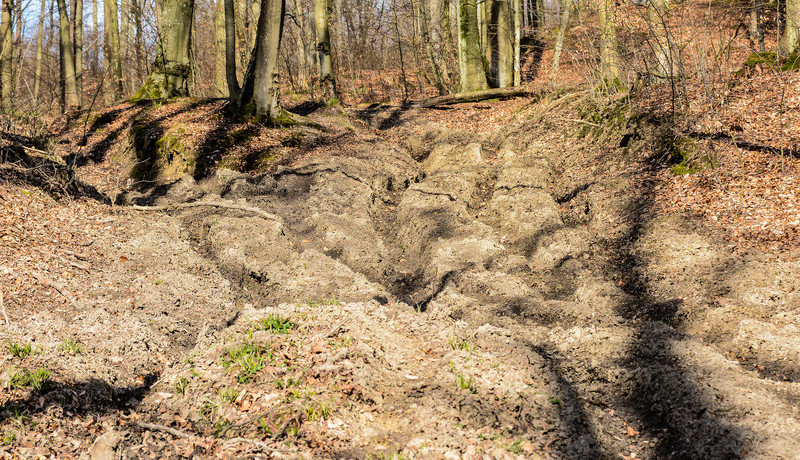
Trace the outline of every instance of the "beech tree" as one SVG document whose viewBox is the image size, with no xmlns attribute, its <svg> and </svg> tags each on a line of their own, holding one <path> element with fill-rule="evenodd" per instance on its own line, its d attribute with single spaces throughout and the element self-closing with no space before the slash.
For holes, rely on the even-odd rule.
<svg viewBox="0 0 800 460">
<path fill-rule="evenodd" d="M 2 46 L 0 53 L 0 96 L 2 107 L 5 111 L 12 109 L 14 96 L 13 85 L 13 53 L 14 49 L 13 36 L 12 10 L 14 5 L 10 0 L 2 0 L 2 11 L 0 19 L 0 46 Z"/>
<path fill-rule="evenodd" d="M 486 76 L 483 67 L 480 44 L 480 34 L 478 26 L 478 15 L 477 0 L 458 0 L 458 29 L 459 81 L 461 91 L 474 91 L 488 89 Z"/>
<path fill-rule="evenodd" d="M 789 55 L 797 52 L 800 45 L 800 0 L 785 0 L 786 14 L 785 19 L 786 25 L 779 46 L 780 50 L 787 55 Z"/>
<path fill-rule="evenodd" d="M 175 97 L 181 97 L 190 95 L 188 85 L 192 70 L 190 55 L 194 6 L 194 0 L 164 0 L 161 15 L 159 41 L 156 56 L 151 73 L 138 92 L 134 95 L 133 99 L 167 99 Z"/>
<path fill-rule="evenodd" d="M 73 42 L 70 36 L 70 23 L 68 15 L 67 6 L 64 0 L 58 0 L 59 24 L 59 31 L 61 58 L 61 64 L 64 91 L 63 95 L 64 99 L 64 111 L 68 112 L 80 106 L 80 99 L 77 84 L 77 74 L 74 55 Z"/>
<path fill-rule="evenodd" d="M 622 74 L 621 69 L 621 62 L 619 52 L 615 26 L 612 15 L 613 13 L 613 0 L 599 0 L 598 19 L 600 31 L 599 45 L 601 69 L 601 77 L 608 83 L 614 84 L 619 81 Z"/>
<path fill-rule="evenodd" d="M 117 0 L 104 0 L 104 64 L 106 72 L 104 80 L 104 86 L 106 100 L 110 102 L 120 100 L 123 94 L 122 81 L 122 72 L 119 52 L 120 48 Z"/>
<path fill-rule="evenodd" d="M 329 103 L 338 97 L 336 91 L 335 80 L 333 74 L 333 65 L 331 51 L 331 46 L 328 7 L 328 0 L 315 0 L 314 5 L 316 33 L 316 48 L 318 55 L 320 74 L 320 83 L 323 100 Z"/>
</svg>

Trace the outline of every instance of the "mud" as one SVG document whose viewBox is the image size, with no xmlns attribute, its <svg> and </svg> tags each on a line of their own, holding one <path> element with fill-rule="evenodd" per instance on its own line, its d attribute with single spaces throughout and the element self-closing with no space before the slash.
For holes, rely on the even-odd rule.
<svg viewBox="0 0 800 460">
<path fill-rule="evenodd" d="M 448 132 L 415 118 L 413 111 L 393 119 L 401 141 L 365 142 L 348 156 L 335 151 L 257 177 L 223 170 L 199 182 L 189 177 L 149 194 L 128 193 L 120 202 L 159 206 L 188 202 L 246 204 L 278 216 L 275 220 L 220 206 L 196 207 L 159 215 L 122 211 L 126 218 L 141 221 L 141 228 L 122 243 L 108 242 L 130 264 L 140 265 L 141 275 L 126 281 L 126 288 L 142 293 L 130 298 L 119 284 L 122 262 L 110 262 L 91 297 L 117 299 L 117 311 L 81 303 L 74 327 L 93 332 L 103 345 L 92 353 L 124 357 L 125 374 L 139 375 L 156 370 L 159 380 L 173 385 L 191 370 L 210 383 L 224 372 L 215 359 L 245 334 L 252 321 L 275 312 L 307 319 L 300 325 L 312 338 L 327 326 L 342 324 L 329 338 L 349 337 L 345 353 L 314 362 L 314 340 L 297 344 L 294 353 L 310 369 L 340 377 L 339 385 L 359 389 L 345 398 L 375 408 L 367 414 L 341 406 L 335 422 L 319 433 L 307 427 L 301 451 L 308 455 L 361 458 L 380 452 L 401 452 L 411 457 L 480 458 L 480 455 L 569 458 L 796 458 L 800 448 L 800 312 L 800 263 L 733 254 L 720 236 L 680 215 L 656 216 L 649 212 L 650 188 L 636 173 L 647 166 L 646 158 L 563 137 L 560 143 L 533 123 L 520 123 L 493 133 Z M 205 389 L 165 399 L 152 390 L 137 411 L 152 415 L 166 412 L 184 416 L 202 404 Z M 477 383 L 475 395 L 452 386 L 454 369 L 467 369 Z M 489 440 L 492 429 L 496 440 L 526 440 L 524 453 Z M 472 353 L 446 346 L 454 338 L 478 345 Z M 166 362 L 155 362 L 146 348 L 161 343 Z M 125 453 L 144 441 L 138 434 L 120 442 Z M 92 368 L 107 382 L 122 372 Z M 140 304 L 161 306 L 143 316 Z M 125 341 L 107 340 L 105 334 L 124 334 Z M 375 114 L 372 126 L 384 125 L 385 118 Z M 194 429 L 213 429 L 198 418 Z M 644 148 L 647 138 L 625 149 Z M 47 318 L 51 327 L 67 327 Z M 260 381 L 286 377 L 276 373 Z M 324 449 L 325 440 L 340 447 Z M 191 355 L 195 365 L 180 362 Z"/>
</svg>

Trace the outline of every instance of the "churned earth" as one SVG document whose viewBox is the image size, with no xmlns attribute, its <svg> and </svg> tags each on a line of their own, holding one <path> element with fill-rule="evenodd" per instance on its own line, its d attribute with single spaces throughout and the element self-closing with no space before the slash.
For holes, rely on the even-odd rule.
<svg viewBox="0 0 800 460">
<path fill-rule="evenodd" d="M 375 107 L 338 111 L 323 109 L 309 115 L 327 129 L 299 127 L 248 136 L 247 143 L 274 145 L 256 155 L 259 173 L 204 166 L 180 178 L 140 175 L 138 184 L 126 179 L 138 156 L 131 152 L 150 142 L 139 121 L 122 116 L 143 110 L 139 105 L 113 109 L 106 130 L 117 132 L 112 139 L 97 131 L 81 141 L 91 153 L 104 141 L 109 153 L 79 164 L 83 198 L 54 200 L 37 188 L 11 181 L 2 185 L 4 317 L 0 422 L 4 454 L 9 457 L 110 458 L 261 457 L 298 458 L 796 458 L 800 449 L 800 264 L 796 247 L 767 252 L 734 246 L 722 227 L 660 205 L 664 163 L 661 128 L 653 120 L 616 108 L 587 120 L 580 91 L 561 91 L 534 99 L 478 104 L 451 110 Z M 216 129 L 201 144 L 224 160 L 225 129 Z M 171 157 L 150 164 L 172 174 L 186 170 Z M 160 136 L 177 128 L 158 125 Z"/>
</svg>

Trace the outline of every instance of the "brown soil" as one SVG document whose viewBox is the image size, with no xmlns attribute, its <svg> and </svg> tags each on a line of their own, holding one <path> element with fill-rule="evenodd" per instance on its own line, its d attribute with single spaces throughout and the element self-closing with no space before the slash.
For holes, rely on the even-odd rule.
<svg viewBox="0 0 800 460">
<path fill-rule="evenodd" d="M 104 142 L 119 148 L 89 158 L 78 171 L 85 198 L 55 201 L 21 176 L 0 188 L 2 275 L 8 323 L 0 326 L 0 339 L 40 350 L 25 357 L 2 355 L 0 428 L 6 437 L 1 452 L 11 457 L 169 458 L 259 456 L 293 458 L 795 458 L 800 448 L 800 275 L 797 245 L 771 246 L 770 252 L 732 243 L 732 234 L 693 212 L 682 212 L 665 205 L 664 190 L 674 190 L 656 145 L 658 127 L 635 116 L 601 130 L 584 130 L 576 100 L 587 95 L 566 91 L 540 100 L 471 105 L 448 112 L 381 107 L 344 114 L 323 110 L 311 115 L 329 129 L 259 130 L 248 142 L 273 148 L 274 157 L 258 175 L 223 169 L 154 186 L 125 182 L 124 136 L 138 107 L 120 107 L 103 133 L 91 132 L 87 152 Z M 210 149 L 235 126 L 188 130 Z M 13 375 L 39 368 L 52 372 L 43 389 L 20 383 Z M 211 104 L 190 109 L 162 108 L 165 131 L 171 117 L 218 110 Z M 105 205 L 102 195 L 116 197 L 117 206 Z M 78 351 L 65 338 L 83 344 Z"/>
</svg>

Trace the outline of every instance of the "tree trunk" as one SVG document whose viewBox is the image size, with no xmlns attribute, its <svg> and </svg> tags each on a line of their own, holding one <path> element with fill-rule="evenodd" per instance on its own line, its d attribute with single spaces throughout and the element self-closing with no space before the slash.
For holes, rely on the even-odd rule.
<svg viewBox="0 0 800 460">
<path fill-rule="evenodd" d="M 68 16 L 67 7 L 65 0 L 58 0 L 59 19 L 60 29 L 61 65 L 63 70 L 64 98 L 64 111 L 68 112 L 80 106 L 80 102 L 77 89 L 75 61 L 73 51 L 74 47 L 69 33 L 70 23 Z"/>
<path fill-rule="evenodd" d="M 75 0 L 74 33 L 73 37 L 74 43 L 74 64 L 76 75 L 76 87 L 79 104 L 82 98 L 83 86 L 83 4 L 83 0 Z"/>
<path fill-rule="evenodd" d="M 123 94 L 129 94 L 132 87 L 131 75 L 127 70 L 131 68 L 130 49 L 130 38 L 129 34 L 130 30 L 130 0 L 121 0 L 120 7 L 120 57 L 121 67 L 126 70 L 121 76 L 121 83 L 123 90 Z"/>
<path fill-rule="evenodd" d="M 399 30 L 398 21 L 398 15 L 396 1 L 392 0 L 391 3 L 392 12 L 394 21 L 393 21 L 395 36 L 398 48 L 402 81 L 403 85 L 403 100 L 404 102 L 408 100 L 408 83 L 405 70 L 405 66 L 403 54 L 402 41 Z"/>
<path fill-rule="evenodd" d="M 554 52 L 551 75 L 552 82 L 556 80 L 559 72 L 560 58 L 562 53 L 565 34 L 568 27 L 570 14 L 572 7 L 572 0 L 563 0 L 563 10 L 561 11 L 559 27 L 557 33 L 554 48 Z"/>
<path fill-rule="evenodd" d="M 533 95 L 530 91 L 524 88 L 498 88 L 469 92 L 459 93 L 430 98 L 414 102 L 409 106 L 417 108 L 428 108 L 437 106 L 471 102 L 477 102 L 492 99 L 503 99 L 519 97 L 527 97 Z"/>
<path fill-rule="evenodd" d="M 135 29 L 134 43 L 137 83 L 142 80 L 149 71 L 144 49 L 144 44 L 143 7 L 143 0 L 132 0 L 131 4 L 132 6 Z"/>
<path fill-rule="evenodd" d="M 315 0 L 315 13 L 316 39 L 317 43 L 316 48 L 318 55 L 320 71 L 320 82 L 323 100 L 329 104 L 337 101 L 338 99 L 333 71 L 331 52 L 331 47 L 327 0 Z"/>
<path fill-rule="evenodd" d="M 254 80 L 253 102 L 255 103 L 255 112 L 257 116 L 262 116 L 274 121 L 282 119 L 283 110 L 280 104 L 278 58 L 284 22 L 285 0 L 262 0 L 261 11 L 256 34 Z"/>
<path fill-rule="evenodd" d="M 99 67 L 99 38 L 98 15 L 98 0 L 92 0 L 92 27 L 93 32 L 92 49 L 92 59 L 90 65 L 90 69 L 93 77 L 96 77 Z"/>
<path fill-rule="evenodd" d="M 669 36 L 669 29 L 667 23 L 667 11 L 668 5 L 666 0 L 648 0 L 647 12 L 649 25 L 654 40 L 653 47 L 656 60 L 656 74 L 664 78 L 673 78 L 679 75 L 679 63 L 677 57 L 677 53 L 675 53 Z"/>
<path fill-rule="evenodd" d="M 513 64 L 514 62 L 513 72 L 514 76 L 512 85 L 517 86 L 521 85 L 521 42 L 523 22 L 521 0 L 513 0 L 513 28 L 514 32 L 513 43 L 514 47 Z"/>
<path fill-rule="evenodd" d="M 786 6 L 785 28 L 780 43 L 780 49 L 784 54 L 789 55 L 797 51 L 800 44 L 800 0 L 786 0 L 785 4 Z"/>
<path fill-rule="evenodd" d="M 484 70 L 479 42 L 477 0 L 458 0 L 458 13 L 459 23 L 458 28 L 459 36 L 458 40 L 459 60 L 460 91 L 469 91 L 484 90 L 488 87 Z"/>
<path fill-rule="evenodd" d="M 225 13 L 225 0 L 216 0 L 214 15 L 215 39 L 215 84 L 217 91 L 220 95 L 228 94 L 226 82 L 226 65 L 225 61 L 226 53 L 226 33 L 225 22 L 226 18 Z"/>
<path fill-rule="evenodd" d="M 3 48 L 0 52 L 0 97 L 3 110 L 7 111 L 12 108 L 13 98 L 13 69 L 12 67 L 13 53 L 12 16 L 11 11 L 13 6 L 10 0 L 2 0 L 2 12 L 0 18 L 0 44 Z"/>
<path fill-rule="evenodd" d="M 495 82 L 497 88 L 503 88 L 513 86 L 513 74 L 514 56 L 513 33 L 511 27 L 511 20 L 508 0 L 492 0 L 491 22 L 495 34 L 493 52 L 497 55 L 492 58 L 493 68 L 493 75 Z"/>
<path fill-rule="evenodd" d="M 104 0 L 104 69 L 106 73 L 104 79 L 104 90 L 107 103 L 120 100 L 122 98 L 121 75 L 121 65 L 119 53 L 119 34 L 118 21 L 117 0 Z"/>
<path fill-rule="evenodd" d="M 236 105 L 240 99 L 241 88 L 239 84 L 237 75 L 236 52 L 236 20 L 234 8 L 234 0 L 224 0 L 225 55 L 225 76 L 230 100 Z"/>
<path fill-rule="evenodd" d="M 600 45 L 601 77 L 609 84 L 613 84 L 618 83 L 621 76 L 621 64 L 615 27 L 612 16 L 613 0 L 599 0 L 598 18 L 600 33 Z"/>
<path fill-rule="evenodd" d="M 447 88 L 443 77 L 443 73 L 440 66 L 440 60 L 435 54 L 431 34 L 431 22 L 429 18 L 429 2 L 423 1 L 419 1 L 419 10 L 420 30 L 426 51 L 427 58 L 433 74 L 436 87 L 439 95 L 443 95 L 447 93 Z"/>
<path fill-rule="evenodd" d="M 158 46 L 157 56 L 150 74 L 140 90 L 133 96 L 133 100 L 150 99 L 165 99 L 188 96 L 189 92 L 188 85 L 192 70 L 190 57 L 191 47 L 191 36 L 194 6 L 194 0 L 165 0 L 162 14 L 161 39 Z"/>
<path fill-rule="evenodd" d="M 38 106 L 41 85 L 43 54 L 43 30 L 45 15 L 45 10 L 46 4 L 45 0 L 41 0 L 40 9 L 39 22 L 37 30 L 36 41 L 37 45 L 36 52 L 35 70 L 34 77 L 34 91 L 33 89 L 34 106 Z"/>
<path fill-rule="evenodd" d="M 309 70 L 307 66 L 307 43 L 305 33 L 305 24 L 303 10 L 301 0 L 294 0 L 295 31 L 295 38 L 297 58 L 297 69 L 298 89 L 301 91 L 308 91 Z"/>
<path fill-rule="evenodd" d="M 750 7 L 750 35 L 752 42 L 751 46 L 759 52 L 765 52 L 764 30 L 761 18 L 763 4 L 763 0 L 753 0 L 753 1 Z"/>
</svg>

